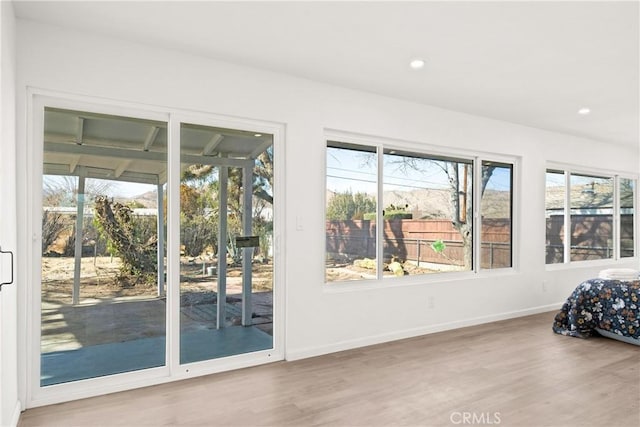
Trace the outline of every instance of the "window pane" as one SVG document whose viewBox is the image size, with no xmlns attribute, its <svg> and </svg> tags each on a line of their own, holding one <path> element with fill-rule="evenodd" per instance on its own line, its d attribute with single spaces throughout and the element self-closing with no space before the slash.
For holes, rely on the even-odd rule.
<svg viewBox="0 0 640 427">
<path fill-rule="evenodd" d="M 377 274 L 376 263 L 376 225 L 377 159 L 375 147 L 358 146 L 336 142 L 329 142 L 327 147 L 326 198 L 326 282 L 352 280 L 375 279 Z"/>
<path fill-rule="evenodd" d="M 546 264 L 564 263 L 564 221 L 566 190 L 565 176 L 563 171 L 547 170 L 546 175 L 545 209 L 546 227 Z"/>
<path fill-rule="evenodd" d="M 634 257 L 634 217 L 635 213 L 634 198 L 636 184 L 635 180 L 622 178 L 620 181 L 620 257 Z"/>
<path fill-rule="evenodd" d="M 165 266 L 164 178 L 167 168 L 167 125 L 163 122 L 86 112 L 45 108 L 42 189 L 42 223 L 40 365 L 42 387 L 161 366 L 165 364 L 166 325 Z"/>
<path fill-rule="evenodd" d="M 586 175 L 571 174 L 570 181 L 571 192 L 570 196 L 571 210 L 571 261 L 613 258 L 613 179 Z"/>
<path fill-rule="evenodd" d="M 472 196 L 472 163 L 449 158 L 432 158 L 412 153 L 399 153 L 393 150 L 385 150 L 383 178 L 384 250 L 385 276 L 415 275 L 449 271 L 463 271 L 472 269 Z"/>
<path fill-rule="evenodd" d="M 481 268 L 488 269 L 512 267 L 512 178 L 513 166 L 509 164 L 503 164 L 492 162 L 482 162 L 482 170 L 481 221 Z"/>
<path fill-rule="evenodd" d="M 180 123 L 180 147 L 181 159 L 180 196 L 180 364 L 186 364 L 273 348 L 273 264 L 271 243 L 272 239 L 273 198 L 273 136 L 269 134 L 188 123 Z"/>
</svg>

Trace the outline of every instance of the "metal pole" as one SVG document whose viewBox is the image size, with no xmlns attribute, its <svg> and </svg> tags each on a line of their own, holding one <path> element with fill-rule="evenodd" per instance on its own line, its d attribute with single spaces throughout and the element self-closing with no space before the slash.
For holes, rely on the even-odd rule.
<svg viewBox="0 0 640 427">
<path fill-rule="evenodd" d="M 227 250 L 227 216 L 228 168 L 222 165 L 219 170 L 219 216 L 218 239 L 217 294 L 217 323 L 216 328 L 220 329 L 224 327 L 226 315 L 226 290 Z"/>
<path fill-rule="evenodd" d="M 157 251 L 157 288 L 158 296 L 163 296 L 165 279 L 164 274 L 164 202 L 163 185 L 158 182 L 157 189 L 157 199 L 158 203 L 157 220 L 157 234 L 158 238 Z"/>
<path fill-rule="evenodd" d="M 242 249 L 242 267 L 243 271 L 242 278 L 242 326 L 252 326 L 252 321 L 252 262 L 254 247 L 246 247 Z M 244 236 L 248 236 L 252 234 L 252 206 L 253 168 L 254 162 L 250 161 L 243 169 L 243 215 L 242 219 L 243 223 L 243 232 Z"/>
<path fill-rule="evenodd" d="M 489 258 L 489 268 L 492 269 L 493 267 L 493 255 L 494 257 L 493 248 L 493 242 L 489 242 L 489 253 L 490 251 Z"/>
<path fill-rule="evenodd" d="M 81 175 L 78 178 L 77 201 L 77 213 L 75 231 L 75 241 L 74 256 L 75 260 L 74 269 L 74 281 L 72 295 L 72 302 L 74 305 L 79 303 L 80 286 L 81 264 L 82 250 L 83 222 L 85 183 L 85 177 Z"/>
</svg>

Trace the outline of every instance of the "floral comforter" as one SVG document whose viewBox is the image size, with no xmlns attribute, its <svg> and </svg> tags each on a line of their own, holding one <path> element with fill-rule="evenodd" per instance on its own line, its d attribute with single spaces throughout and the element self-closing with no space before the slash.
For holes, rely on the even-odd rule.
<svg viewBox="0 0 640 427">
<path fill-rule="evenodd" d="M 560 311 L 554 318 L 553 331 L 559 334 L 584 338 L 594 334 L 594 329 L 598 328 L 625 337 L 640 339 L 640 281 L 625 281 L 598 279 L 592 279 L 582 283 L 577 287 L 564 304 Z"/>
</svg>

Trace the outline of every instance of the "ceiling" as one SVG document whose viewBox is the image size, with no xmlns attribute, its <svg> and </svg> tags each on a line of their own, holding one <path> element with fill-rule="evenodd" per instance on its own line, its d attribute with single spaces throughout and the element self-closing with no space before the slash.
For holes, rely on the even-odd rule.
<svg viewBox="0 0 640 427">
<path fill-rule="evenodd" d="M 133 118 L 51 108 L 45 108 L 44 123 L 44 175 L 75 175 L 93 178 L 161 185 L 167 181 L 167 123 Z M 273 135 L 237 130 L 202 126 L 182 123 L 180 127 L 180 154 L 182 171 L 189 169 L 198 170 L 202 165 L 244 167 L 253 164 L 256 158 L 272 144 Z"/>
<path fill-rule="evenodd" d="M 636 147 L 639 140 L 639 81 L 640 69 L 639 2 L 583 1 L 553 2 L 481 2 L 205 2 L 98 2 L 14 1 L 17 17 L 191 53 L 239 64 L 271 70 L 318 81 L 529 126 Z M 422 70 L 411 69 L 407 64 L 415 57 L 423 58 L 427 63 Z M 586 106 L 592 113 L 583 116 L 576 112 Z"/>
</svg>

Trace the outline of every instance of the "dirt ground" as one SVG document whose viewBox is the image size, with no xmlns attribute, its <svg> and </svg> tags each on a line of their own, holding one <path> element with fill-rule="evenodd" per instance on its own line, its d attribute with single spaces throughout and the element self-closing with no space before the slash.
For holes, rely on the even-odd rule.
<svg viewBox="0 0 640 427">
<path fill-rule="evenodd" d="M 354 280 L 365 279 L 376 279 L 376 270 L 354 266 L 353 263 L 334 261 L 326 263 L 326 280 L 329 282 Z M 406 262 L 403 266 L 406 275 L 416 275 L 433 273 L 436 271 L 416 266 Z M 394 273 L 385 268 L 383 271 L 383 276 L 388 277 L 393 277 Z"/>
<path fill-rule="evenodd" d="M 122 286 L 115 280 L 121 264 L 118 257 L 106 257 L 83 257 L 81 263 L 80 298 L 81 302 L 89 302 L 97 300 L 124 297 L 157 297 L 157 284 L 138 284 L 134 286 Z M 71 302 L 74 270 L 74 259 L 69 257 L 42 257 L 42 299 L 51 303 L 67 304 Z M 192 292 L 200 293 L 215 289 L 216 277 L 207 275 L 207 268 L 215 265 L 211 262 L 205 262 L 203 271 L 203 262 L 199 260 L 190 262 L 186 259 L 181 264 L 181 282 L 180 286 L 181 294 Z M 252 286 L 254 292 L 272 291 L 273 266 L 269 263 L 253 265 Z M 241 268 L 228 266 L 227 275 L 227 294 L 241 293 L 242 274 Z"/>
<path fill-rule="evenodd" d="M 43 352 L 66 350 L 97 344 L 125 341 L 146 337 L 165 335 L 166 295 L 158 296 L 156 284 L 128 286 L 122 286 L 115 281 L 120 265 L 120 259 L 113 257 L 84 257 L 81 263 L 80 304 L 72 305 L 74 259 L 69 257 L 42 257 L 42 334 L 41 347 Z M 204 265 L 196 260 L 186 260 L 181 265 L 181 317 L 180 322 L 182 331 L 216 327 L 217 276 L 208 274 L 207 268 L 213 265 L 210 261 Z M 254 264 L 252 277 L 253 291 L 252 298 L 253 324 L 268 333 L 272 333 L 272 286 L 273 268 L 271 264 Z M 229 266 L 227 277 L 227 325 L 239 324 L 241 317 L 241 299 L 242 279 L 241 268 Z"/>
</svg>

